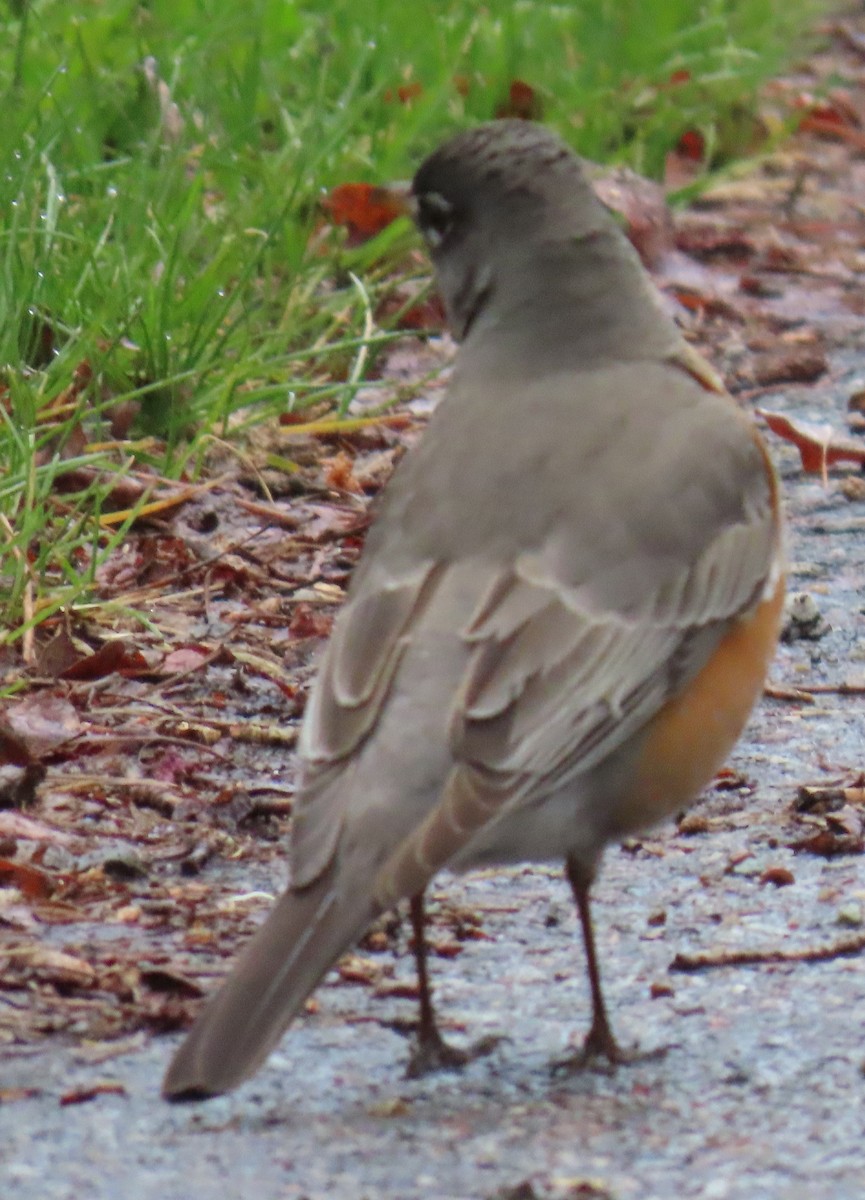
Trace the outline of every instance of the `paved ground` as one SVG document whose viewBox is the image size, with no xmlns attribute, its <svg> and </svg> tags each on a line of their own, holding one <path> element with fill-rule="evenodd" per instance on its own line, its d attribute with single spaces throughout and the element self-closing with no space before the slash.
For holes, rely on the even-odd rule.
<svg viewBox="0 0 865 1200">
<path fill-rule="evenodd" d="M 610 852 L 597 893 L 596 915 L 608 996 L 620 1036 L 648 1047 L 671 1046 L 666 1057 L 608 1074 L 552 1077 L 547 1066 L 586 1025 L 587 1008 L 581 956 L 566 888 L 555 871 L 529 869 L 443 882 L 439 895 L 479 914 L 484 939 L 466 941 L 457 957 L 433 961 L 440 1009 L 469 1038 L 493 1032 L 507 1035 L 496 1052 L 461 1074 L 405 1082 L 405 1040 L 388 1024 L 411 1015 L 411 1002 L 343 984 L 319 991 L 320 1011 L 294 1027 L 263 1073 L 235 1095 L 198 1106 L 170 1107 L 158 1098 L 158 1084 L 175 1040 L 133 1037 L 126 1053 L 97 1063 L 85 1044 L 4 1050 L 1 1088 L 39 1087 L 41 1095 L 0 1106 L 0 1192 L 5 1200 L 186 1200 L 380 1198 L 395 1200 L 553 1200 L 591 1196 L 630 1200 L 751 1200 L 859 1200 L 865 1178 L 865 954 L 837 954 L 843 940 L 864 939 L 865 882 L 855 801 L 831 818 L 797 816 L 792 805 L 802 782 L 851 782 L 864 764 L 865 695 L 821 694 L 811 704 L 764 700 L 731 764 L 743 777 L 739 787 L 711 792 L 692 813 L 702 819 Z M 783 646 L 773 673 L 776 684 L 798 687 L 865 679 L 862 644 L 865 508 L 844 498 L 837 481 L 802 476 L 795 451 L 775 442 L 791 513 L 791 588 L 809 590 L 832 629 L 820 639 Z M 844 427 L 848 397 L 865 379 L 858 350 L 835 359 L 827 385 L 761 398 L 762 405 Z M 675 955 L 738 951 L 807 955 L 814 959 L 674 972 Z M 60 1104 L 63 1095 L 101 1083 L 122 1085 L 86 1103 Z M 827 857 L 789 846 L 822 833 L 824 848 L 851 850 Z M 385 956 L 398 977 L 412 977 L 405 952 Z M 234 870 L 238 892 L 249 888 L 240 868 Z"/>
</svg>

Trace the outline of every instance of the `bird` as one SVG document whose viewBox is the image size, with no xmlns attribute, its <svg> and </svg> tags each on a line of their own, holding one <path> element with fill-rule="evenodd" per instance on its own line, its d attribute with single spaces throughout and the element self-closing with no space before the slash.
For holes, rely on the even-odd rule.
<svg viewBox="0 0 865 1200">
<path fill-rule="evenodd" d="M 604 1005 L 589 896 L 605 848 L 687 807 L 723 764 L 763 687 L 777 641 L 784 591 L 783 514 L 776 476 L 758 431 L 710 367 L 687 343 L 613 215 L 597 200 L 582 161 L 557 134 L 531 121 L 499 120 L 458 132 L 429 155 L 416 172 L 406 199 L 428 249 L 457 350 L 453 378 L 418 443 L 404 456 L 384 490 L 310 694 L 299 738 L 301 771 L 288 850 L 290 883 L 174 1056 L 162 1086 L 168 1099 L 200 1100 L 232 1089 L 258 1069 L 325 974 L 382 913 L 409 902 L 421 1002 L 411 1073 L 462 1064 L 473 1051 L 446 1043 L 435 1020 L 424 940 L 424 892 L 437 873 L 526 862 L 562 863 L 574 897 L 585 947 L 593 1016 L 579 1061 L 591 1056 L 627 1062 Z"/>
</svg>

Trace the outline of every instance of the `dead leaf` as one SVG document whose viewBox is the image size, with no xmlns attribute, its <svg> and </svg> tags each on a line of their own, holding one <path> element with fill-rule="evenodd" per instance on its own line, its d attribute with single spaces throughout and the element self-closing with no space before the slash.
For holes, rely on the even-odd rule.
<svg viewBox="0 0 865 1200">
<path fill-rule="evenodd" d="M 826 824 L 833 832 L 856 839 L 862 839 L 864 822 L 861 810 L 846 804 L 839 809 L 828 812 L 826 816 Z"/>
<path fill-rule="evenodd" d="M 516 79 L 510 84 L 507 98 L 498 104 L 495 111 L 496 119 L 503 119 L 514 118 L 526 120 L 540 120 L 542 116 L 543 106 L 540 98 L 534 88 L 524 80 Z"/>
<path fill-rule="evenodd" d="M 820 378 L 828 369 L 828 362 L 823 352 L 799 348 L 756 355 L 751 367 L 751 375 L 756 386 L 765 387 L 785 383 L 811 383 Z"/>
<path fill-rule="evenodd" d="M 97 972 L 90 963 L 73 955 L 41 945 L 27 945 L 13 948 L 0 953 L 0 961 L 15 968 L 23 974 L 60 987 L 86 988 L 94 986 L 98 978 Z"/>
<path fill-rule="evenodd" d="M 138 675 L 149 670 L 149 665 L 144 655 L 125 641 L 116 639 L 106 642 L 94 653 L 81 656 L 62 671 L 60 677 L 67 680 L 88 681 L 104 678 L 115 673 L 128 677 Z"/>
<path fill-rule="evenodd" d="M 363 494 L 363 489 L 354 474 L 352 457 L 342 449 L 337 455 L 329 458 L 322 458 L 321 463 L 325 482 L 328 488 L 359 494 Z"/>
<path fill-rule="evenodd" d="M 778 887 L 792 885 L 795 881 L 795 875 L 787 868 L 779 866 L 774 866 L 766 869 L 760 877 L 760 881 L 761 885 L 770 883 Z"/>
<path fill-rule="evenodd" d="M 419 98 L 423 93 L 423 88 L 420 82 L 416 81 L 411 81 L 400 85 L 394 90 L 388 88 L 384 94 L 384 98 L 385 102 L 390 103 L 395 99 L 404 105 L 408 105 L 414 100 Z"/>
<path fill-rule="evenodd" d="M 839 123 L 832 117 L 824 117 L 811 115 L 802 119 L 799 126 L 800 130 L 813 133 L 842 139 L 860 151 L 865 150 L 865 132 Z"/>
<path fill-rule="evenodd" d="M 417 303 L 411 303 L 411 296 L 397 290 L 388 294 L 376 310 L 376 320 L 380 323 L 384 324 L 395 319 L 395 326 L 400 329 L 421 332 L 440 332 L 446 328 L 447 321 L 443 303 L 437 292 L 433 292 Z"/>
<path fill-rule="evenodd" d="M 154 991 L 173 994 L 188 998 L 200 998 L 204 993 L 203 989 L 194 981 L 179 973 L 164 967 L 143 966 L 140 973 L 141 982 Z"/>
<path fill-rule="evenodd" d="M 796 852 L 806 851 L 827 858 L 843 854 L 862 854 L 865 849 L 865 843 L 861 837 L 836 833 L 828 829 L 822 829 L 806 837 L 790 843 L 789 848 Z"/>
<path fill-rule="evenodd" d="M 806 92 L 801 93 L 794 101 L 794 107 L 807 110 L 799 122 L 799 129 L 803 132 L 808 132 L 842 139 L 857 149 L 865 149 L 865 135 L 861 130 L 861 119 L 850 93 L 837 87 L 823 97 L 817 98 Z"/>
<path fill-rule="evenodd" d="M 39 674 L 56 679 L 65 670 L 80 659 L 82 655 L 79 645 L 75 642 L 64 627 L 45 644 L 37 644 L 36 649 L 35 666 Z"/>
<path fill-rule="evenodd" d="M 678 154 L 692 162 L 702 163 L 705 157 L 705 139 L 699 130 L 685 130 L 675 145 Z"/>
<path fill-rule="evenodd" d="M 64 698 L 47 692 L 41 692 L 6 708 L 5 723 L 11 731 L 26 747 L 32 759 L 37 760 L 78 735 L 81 727 L 77 712 L 70 702 Z"/>
<path fill-rule="evenodd" d="M 49 874 L 29 864 L 0 857 L 0 886 L 14 886 L 22 895 L 31 900 L 47 899 L 55 890 L 55 882 Z"/>
<path fill-rule="evenodd" d="M 756 252 L 756 247 L 752 236 L 737 226 L 717 221 L 710 221 L 692 218 L 679 222 L 676 232 L 676 246 L 683 252 L 701 260 L 712 260 L 723 257 L 737 260 L 750 259 Z"/>
<path fill-rule="evenodd" d="M 102 510 L 127 510 L 139 503 L 151 483 L 135 476 L 121 475 L 112 476 L 109 472 L 97 468 L 79 466 L 59 471 L 54 479 L 54 491 L 59 495 L 67 495 L 84 491 L 92 487 L 98 486 L 105 489 L 102 499 Z M 114 515 L 104 511 L 102 515 Z"/>
<path fill-rule="evenodd" d="M 106 1081 L 75 1089 L 65 1093 L 61 1096 L 59 1102 L 62 1107 L 91 1101 L 101 1095 L 127 1095 L 126 1088 L 119 1082 L 110 1082 Z"/>
<path fill-rule="evenodd" d="M 367 183 L 347 183 L 335 186 L 321 204 L 332 224 L 346 227 L 348 231 L 348 245 L 353 246 L 360 245 L 375 236 L 405 212 L 404 204 L 387 188 Z"/>
<path fill-rule="evenodd" d="M 331 631 L 333 622 L 333 615 L 317 607 L 301 601 L 295 607 L 288 629 L 291 638 L 323 638 L 328 637 Z"/>
<path fill-rule="evenodd" d="M 729 301 L 718 295 L 701 291 L 694 287 L 675 284 L 669 288 L 673 296 L 687 311 L 695 313 L 702 317 L 710 316 L 717 317 L 731 321 L 742 322 L 744 317 Z"/>
<path fill-rule="evenodd" d="M 166 657 L 162 665 L 162 673 L 171 675 L 189 672 L 200 668 L 213 659 L 213 650 L 191 646 L 184 646 L 170 652 Z"/>
<path fill-rule="evenodd" d="M 349 954 L 341 959 L 337 969 L 339 977 L 345 982 L 371 986 L 377 983 L 384 973 L 384 966 L 377 961 L 354 954 Z"/>
<path fill-rule="evenodd" d="M 303 540 L 317 544 L 335 540 L 341 540 L 363 531 L 368 523 L 369 517 L 354 510 L 348 511 L 335 505 L 325 505 L 309 504 L 304 506 Z"/>
</svg>

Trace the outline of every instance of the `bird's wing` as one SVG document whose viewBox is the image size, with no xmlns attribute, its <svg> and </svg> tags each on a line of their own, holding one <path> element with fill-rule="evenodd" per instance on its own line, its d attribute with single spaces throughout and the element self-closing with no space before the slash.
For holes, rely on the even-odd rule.
<svg viewBox="0 0 865 1200">
<path fill-rule="evenodd" d="M 607 556 L 603 569 L 584 572 L 574 565 L 572 531 L 551 523 L 549 534 L 508 561 L 479 553 L 440 561 L 419 558 L 410 569 L 387 573 L 387 553 L 380 555 L 336 624 L 307 713 L 300 747 L 308 768 L 296 811 L 292 869 L 298 886 L 312 881 L 332 859 L 352 789 L 339 786 L 346 764 L 375 731 L 396 677 L 398 687 L 411 685 L 398 674 L 404 657 L 430 630 L 449 626 L 466 651 L 448 692 L 447 737 L 452 770 L 426 811 L 414 815 L 414 826 L 397 841 L 376 885 L 379 897 L 389 903 L 420 888 L 486 824 L 510 806 L 556 790 L 603 759 L 632 736 L 701 669 L 732 621 L 755 607 L 766 594 L 778 550 L 778 523 L 767 465 L 746 432 L 751 451 L 738 466 L 736 507 L 721 505 L 703 534 L 700 552 L 687 556 L 650 547 L 620 557 Z M 439 601 L 455 572 L 472 576 L 472 605 L 442 621 Z"/>
<path fill-rule="evenodd" d="M 380 872 L 378 895 L 389 903 L 414 892 L 465 847 L 475 832 L 510 808 L 554 792 L 599 763 L 635 734 L 700 671 L 732 622 L 755 607 L 773 587 L 773 522 L 768 511 L 762 521 L 727 529 L 710 543 L 694 568 L 671 576 L 666 585 L 647 594 L 644 611 L 625 614 L 595 609 L 589 589 L 570 589 L 541 571 L 537 560 L 527 556 L 490 583 L 489 592 L 462 634 L 474 648 L 452 710 L 450 728 L 454 767 L 438 802 Z"/>
</svg>

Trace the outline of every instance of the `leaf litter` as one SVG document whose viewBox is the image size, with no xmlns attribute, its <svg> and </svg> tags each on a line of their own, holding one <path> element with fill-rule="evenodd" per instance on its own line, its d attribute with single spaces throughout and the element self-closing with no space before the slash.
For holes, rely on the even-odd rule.
<svg viewBox="0 0 865 1200">
<path fill-rule="evenodd" d="M 33 661 L 25 667 L 5 654 L 5 681 L 20 689 L 2 705 L 0 748 L 18 789 L 0 779 L 0 1044 L 12 1049 L 60 1038 L 104 1047 L 187 1026 L 284 876 L 284 851 L 296 767 L 291 754 L 315 662 L 357 561 L 372 502 L 406 444 L 419 434 L 425 406 L 410 399 L 397 403 L 398 422 L 294 431 L 291 425 L 254 432 L 245 462 L 214 450 L 208 489 L 190 489 L 176 504 L 142 513 L 99 573 L 100 605 L 72 622 L 61 613 L 38 631 Z M 837 26 L 832 48 L 772 93 L 767 103 L 795 108 L 805 94 L 827 94 L 826 81 L 840 72 L 846 81 L 845 104 L 837 96 L 805 107 L 798 135 L 701 195 L 695 205 L 669 218 L 669 232 L 649 239 L 651 261 L 665 297 L 693 345 L 709 356 L 743 405 L 773 394 L 766 425 L 788 441 L 772 441 L 791 515 L 791 591 L 809 595 L 824 625 L 819 637 L 790 639 L 779 651 L 768 699 L 735 763 L 749 769 L 721 779 L 676 829 L 632 841 L 620 855 L 671 867 L 692 857 L 709 907 L 717 902 L 717 945 L 666 953 L 667 971 L 807 962 L 824 964 L 865 951 L 861 934 L 843 935 L 794 915 L 795 900 L 777 941 L 744 945 L 734 905 L 750 883 L 780 899 L 802 888 L 820 865 L 855 861 L 863 853 L 862 702 L 865 672 L 859 647 L 864 564 L 858 542 L 865 525 L 844 483 L 859 476 L 861 433 L 848 400 L 863 391 L 861 270 L 865 267 L 865 167 L 851 135 L 865 106 L 862 20 Z M 376 1005 L 410 996 L 412 985 L 394 976 L 406 951 L 398 920 L 379 925 L 342 965 L 330 988 L 364 988 Z M 433 904 L 433 935 L 443 962 L 460 954 L 466 938 L 497 940 L 488 930 L 515 910 L 470 890 Z M 451 351 L 437 343 L 398 342 L 388 353 L 397 390 L 442 362 Z M 655 978 L 647 995 L 676 1013 L 678 983 Z M 849 910 L 843 884 L 825 883 L 823 905 Z M 625 217 L 636 229 L 668 227 L 652 196 L 653 216 Z M 664 941 L 677 900 L 671 893 L 651 937 Z M 26 1087 L 5 1089 L 0 1101 L 23 1103 L 33 1093 Z M 72 1101 L 96 1098 L 111 1084 L 66 1092 Z M 344 1021 L 376 1020 L 349 1008 Z"/>
<path fill-rule="evenodd" d="M 30 961 L 42 1003 L 15 1014 L 0 1035 L 18 1041 L 66 1030 L 96 1038 L 188 1023 L 198 993 L 168 984 L 155 997 L 142 974 L 118 1006 L 116 988 L 105 985 L 124 947 L 127 983 L 143 941 L 162 962 L 182 961 L 193 975 L 198 961 L 203 909 L 218 915 L 227 895 L 216 885 L 203 891 L 197 878 L 216 857 L 269 865 L 286 834 L 294 766 L 287 751 L 294 742 L 313 667 L 362 546 L 368 506 L 423 420 L 411 402 L 382 418 L 307 421 L 252 431 L 243 462 L 215 451 L 211 479 L 199 487 L 171 487 L 164 497 L 141 504 L 149 486 L 141 479 L 119 481 L 105 523 L 121 523 L 139 503 L 133 529 L 99 570 L 100 609 L 72 625 L 61 614 L 41 629 L 30 672 L 5 672 L 24 691 L 4 705 L 2 726 L 19 750 L 3 755 L 18 780 L 37 765 L 41 773 L 17 825 L 0 823 L 0 884 L 23 897 L 37 926 L 61 935 L 67 955 L 86 944 L 95 925 L 120 926 L 108 949 L 88 950 L 90 967 L 46 990 L 49 967 L 26 957 L 34 931 L 18 929 L 6 952 L 23 987 Z M 782 383 L 813 383 L 827 374 L 830 350 L 846 344 L 862 317 L 857 274 L 864 261 L 857 183 L 865 193 L 865 174 L 845 133 L 860 120 L 845 91 L 818 102 L 794 80 L 774 90 L 803 115 L 795 142 L 704 191 L 690 210 L 672 215 L 660 187 L 623 170 L 597 172 L 596 185 L 603 200 L 618 210 L 692 343 L 723 367 L 730 390 L 747 399 Z M 806 471 L 865 460 L 865 442 L 783 413 L 757 410 L 771 430 L 796 444 Z M 346 184 L 333 191 L 323 206 L 331 222 L 347 226 L 352 245 L 376 234 L 399 213 L 374 185 Z M 423 372 L 424 347 L 407 341 L 389 350 L 395 374 L 409 381 Z M 110 851 L 95 865 L 68 848 L 109 842 L 136 850 L 135 870 Z M 838 47 L 813 62 L 818 87 L 837 62 Z M 527 85 L 514 81 L 507 111 L 534 103 Z M 694 162 L 702 156 L 696 139 L 684 139 L 676 152 Z M 220 954 L 232 953 L 248 923 L 242 921 L 230 946 L 220 942 Z M 863 76 L 859 52 L 849 48 L 847 58 Z M 9 814 L 16 792 L 0 786 Z M 18 987 L 7 972 L 3 991 L 13 996 Z M 84 363 L 71 388 L 86 386 Z M 6 924 L 15 930 L 14 905 L 6 908 Z"/>
</svg>

